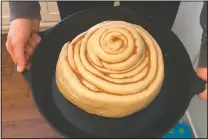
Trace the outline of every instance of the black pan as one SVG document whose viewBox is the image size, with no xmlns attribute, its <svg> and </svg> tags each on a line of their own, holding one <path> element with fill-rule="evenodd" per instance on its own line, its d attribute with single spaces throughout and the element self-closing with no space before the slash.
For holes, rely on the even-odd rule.
<svg viewBox="0 0 208 139">
<path fill-rule="evenodd" d="M 66 137 L 81 138 L 87 137 L 91 138 L 114 137 L 124 138 L 129 137 L 137 138 L 150 137 L 161 137 L 171 129 L 182 117 L 187 109 L 192 97 L 204 89 L 205 83 L 196 74 L 193 68 L 188 54 L 181 42 L 173 32 L 163 27 L 163 23 L 155 21 L 147 16 L 138 14 L 132 9 L 124 7 L 114 7 L 110 8 L 103 8 L 83 11 L 70 16 L 66 18 L 52 28 L 44 32 L 42 39 L 32 59 L 32 69 L 30 73 L 32 78 L 32 90 L 36 104 L 42 114 L 51 125 Z M 161 91 L 154 101 L 146 108 L 138 112 L 126 117 L 117 119 L 100 117 L 98 116 L 89 114 L 78 108 L 63 97 L 57 88 L 54 77 L 57 60 L 62 47 L 67 41 L 71 41 L 74 37 L 90 28 L 96 24 L 106 20 L 121 20 L 140 25 L 148 31 L 158 42 L 163 52 L 165 69 L 165 79 Z"/>
</svg>

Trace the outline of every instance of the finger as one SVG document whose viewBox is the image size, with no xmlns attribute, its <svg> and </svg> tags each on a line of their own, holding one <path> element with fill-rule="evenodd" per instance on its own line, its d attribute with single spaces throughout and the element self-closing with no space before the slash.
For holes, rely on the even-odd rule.
<svg viewBox="0 0 208 139">
<path fill-rule="evenodd" d="M 31 55 L 32 57 L 32 55 L 34 52 L 34 48 L 31 46 L 27 46 L 25 51 L 26 53 L 26 58 L 29 58 Z"/>
<path fill-rule="evenodd" d="M 27 66 L 30 62 L 30 56 L 26 54 L 25 57 L 26 55 L 26 64 Z"/>
<path fill-rule="evenodd" d="M 205 90 L 199 94 L 200 98 L 203 100 L 207 100 L 207 83 L 205 89 Z"/>
<path fill-rule="evenodd" d="M 30 63 L 30 59 L 32 55 L 34 52 L 34 48 L 31 46 L 27 46 L 25 51 L 26 61 L 26 69 L 29 63 Z"/>
<path fill-rule="evenodd" d="M 30 59 L 33 54 L 35 50 L 34 49 L 31 45 L 28 45 L 26 48 L 25 53 L 26 51 L 26 69 L 29 69 L 30 67 Z"/>
<path fill-rule="evenodd" d="M 13 48 L 10 42 L 7 40 L 6 44 L 6 48 L 11 57 L 12 61 L 16 64 L 16 61 Z"/>
<path fill-rule="evenodd" d="M 30 39 L 29 44 L 30 45 L 34 47 L 35 49 L 40 42 L 41 40 L 41 38 L 38 34 L 34 33 L 32 35 L 32 39 Z"/>
<path fill-rule="evenodd" d="M 26 64 L 26 60 L 24 48 L 25 48 L 24 45 L 25 44 L 19 44 L 18 46 L 14 46 L 15 60 L 16 58 L 17 66 L 17 71 L 19 72 L 23 72 L 25 68 Z"/>
<path fill-rule="evenodd" d="M 34 34 L 33 34 L 31 38 L 29 40 L 27 44 L 26 50 L 26 54 L 30 56 L 32 56 L 32 55 L 34 52 L 37 46 L 40 41 L 40 37 L 38 35 Z"/>
<path fill-rule="evenodd" d="M 26 55 L 25 53 L 26 59 L 26 69 L 29 69 L 30 65 L 29 67 L 30 63 L 30 58 L 33 53 L 34 49 L 33 51 L 33 48 L 30 46 L 26 48 L 26 53 L 25 51 Z"/>
<path fill-rule="evenodd" d="M 204 80 L 207 81 L 207 68 L 201 68 L 197 69 L 197 75 Z"/>
<path fill-rule="evenodd" d="M 28 44 L 26 48 L 26 61 L 27 59 L 26 69 L 28 69 L 29 70 L 31 66 L 30 58 L 34 52 L 41 39 L 41 37 L 35 33 L 34 34 L 33 32 L 32 37 L 28 42 Z"/>
<path fill-rule="evenodd" d="M 200 98 L 205 101 L 207 100 L 207 89 L 206 89 L 201 93 L 199 94 Z"/>
</svg>

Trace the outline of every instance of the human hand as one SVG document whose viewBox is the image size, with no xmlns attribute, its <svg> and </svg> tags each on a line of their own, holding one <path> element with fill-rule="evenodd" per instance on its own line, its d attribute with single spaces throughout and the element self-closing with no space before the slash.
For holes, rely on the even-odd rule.
<svg viewBox="0 0 208 139">
<path fill-rule="evenodd" d="M 207 71 L 208 69 L 206 68 L 198 68 L 197 71 L 197 75 L 202 79 L 207 82 Z M 206 87 L 204 91 L 199 94 L 200 98 L 203 100 L 207 100 L 207 84 L 206 82 Z"/>
<path fill-rule="evenodd" d="M 18 72 L 22 72 L 26 69 L 25 68 L 29 69 L 30 67 L 30 58 L 34 52 L 37 46 L 41 39 L 39 35 L 37 34 L 38 30 L 39 32 L 40 20 L 36 20 L 26 19 L 18 18 L 20 19 L 16 19 L 11 22 L 10 29 L 8 33 L 6 45 L 7 50 L 9 53 L 13 61 L 17 66 L 17 70 Z"/>
</svg>

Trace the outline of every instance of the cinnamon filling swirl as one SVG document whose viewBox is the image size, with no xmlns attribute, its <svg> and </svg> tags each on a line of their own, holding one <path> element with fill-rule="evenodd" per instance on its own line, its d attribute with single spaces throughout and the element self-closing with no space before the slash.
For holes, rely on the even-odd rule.
<svg viewBox="0 0 208 139">
<path fill-rule="evenodd" d="M 106 117 L 123 117 L 143 109 L 152 102 L 159 92 L 163 82 L 164 76 L 164 66 L 162 53 L 158 44 L 152 36 L 144 29 L 140 26 L 121 21 L 106 21 L 92 27 L 87 31 L 74 38 L 71 43 L 67 42 L 62 49 L 58 61 L 56 69 L 56 81 L 59 89 L 65 98 L 80 108 L 89 113 Z"/>
</svg>

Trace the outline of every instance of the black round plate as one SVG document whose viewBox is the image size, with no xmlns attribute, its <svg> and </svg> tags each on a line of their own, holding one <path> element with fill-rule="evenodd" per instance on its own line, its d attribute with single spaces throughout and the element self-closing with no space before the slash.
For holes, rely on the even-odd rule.
<svg viewBox="0 0 208 139">
<path fill-rule="evenodd" d="M 35 101 L 41 113 L 53 127 L 66 136 L 71 137 L 87 137 L 91 138 L 95 137 L 99 138 L 104 137 L 117 137 L 121 138 L 130 137 L 134 137 L 138 138 L 145 137 L 160 137 L 170 130 L 183 115 L 185 112 L 193 96 L 204 88 L 204 82 L 200 79 L 199 79 L 194 71 L 189 57 L 187 52 L 182 44 L 175 34 L 170 30 L 163 28 L 162 21 L 158 22 L 146 16 L 137 13 L 131 9 L 124 7 L 114 7 L 112 8 L 103 8 L 83 11 L 68 17 L 52 28 L 45 32 L 43 37 L 32 59 L 32 72 L 31 70 L 33 92 Z M 163 53 L 165 68 L 165 79 L 161 91 L 154 101 L 146 108 L 138 112 L 126 117 L 117 119 L 100 117 L 98 116 L 89 114 L 78 108 L 63 97 L 57 88 L 54 76 L 57 60 L 61 49 L 66 42 L 71 40 L 79 34 L 87 30 L 91 27 L 105 20 L 121 20 L 140 25 L 150 33 L 156 40 L 159 44 Z"/>
</svg>

